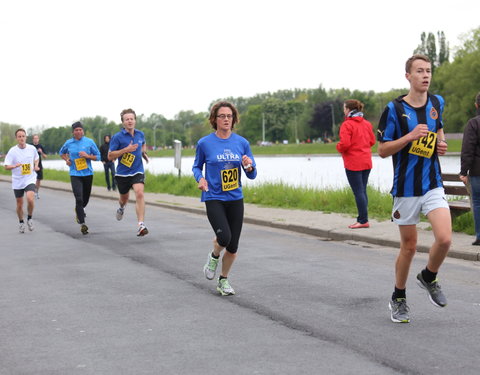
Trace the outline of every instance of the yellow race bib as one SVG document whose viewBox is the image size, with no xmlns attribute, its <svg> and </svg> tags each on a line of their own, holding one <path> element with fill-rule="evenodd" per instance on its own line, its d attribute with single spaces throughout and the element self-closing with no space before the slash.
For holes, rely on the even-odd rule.
<svg viewBox="0 0 480 375">
<path fill-rule="evenodd" d="M 435 148 L 437 137 L 437 133 L 429 131 L 427 135 L 413 142 L 410 148 L 409 153 L 422 157 L 430 158 L 433 154 Z"/>
<path fill-rule="evenodd" d="M 119 161 L 130 169 L 135 159 L 135 155 L 134 155 L 130 153 L 126 153 L 124 155 L 123 153 L 121 160 Z"/>
<path fill-rule="evenodd" d="M 236 189 L 239 187 L 239 177 L 238 168 L 234 168 L 232 169 L 222 170 L 221 172 L 222 184 L 222 191 L 228 191 Z"/>
<path fill-rule="evenodd" d="M 23 175 L 27 175 L 31 174 L 31 164 L 29 163 L 27 164 L 22 164 L 21 166 L 22 170 L 21 174 Z"/>
<path fill-rule="evenodd" d="M 79 158 L 74 160 L 75 164 L 76 170 L 80 171 L 81 170 L 87 169 L 88 167 L 87 163 L 85 158 Z"/>
</svg>

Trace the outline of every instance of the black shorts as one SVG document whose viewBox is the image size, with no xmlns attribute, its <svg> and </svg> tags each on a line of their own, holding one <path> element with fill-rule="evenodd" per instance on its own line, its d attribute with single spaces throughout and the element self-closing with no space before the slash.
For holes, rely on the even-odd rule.
<svg viewBox="0 0 480 375">
<path fill-rule="evenodd" d="M 126 177 L 115 175 L 115 179 L 117 183 L 118 190 L 120 194 L 127 194 L 134 184 L 138 184 L 139 183 L 144 184 L 145 176 L 143 173 L 139 173 L 132 176 L 128 176 Z"/>
<path fill-rule="evenodd" d="M 31 191 L 35 192 L 35 184 L 29 184 L 23 189 L 14 189 L 14 194 L 16 198 L 19 198 L 23 197 L 25 192 Z"/>
<path fill-rule="evenodd" d="M 37 173 L 37 180 L 43 180 L 43 168 L 39 168 L 41 169 L 35 173 Z"/>
</svg>

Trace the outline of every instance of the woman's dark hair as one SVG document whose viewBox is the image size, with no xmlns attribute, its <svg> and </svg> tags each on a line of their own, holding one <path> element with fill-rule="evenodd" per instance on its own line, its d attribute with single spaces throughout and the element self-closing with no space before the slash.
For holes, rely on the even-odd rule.
<svg viewBox="0 0 480 375">
<path fill-rule="evenodd" d="M 359 112 L 363 112 L 364 106 L 364 104 L 358 100 L 354 99 L 349 99 L 344 102 L 345 107 L 350 111 L 355 110 L 356 110 Z"/>
<path fill-rule="evenodd" d="M 231 103 L 226 101 L 222 101 L 213 105 L 210 112 L 209 121 L 212 127 L 216 130 L 217 130 L 217 123 L 216 125 L 217 114 L 220 108 L 225 107 L 231 108 L 233 117 L 232 120 L 232 128 L 233 130 L 235 124 L 239 123 L 239 116 L 238 111 L 235 106 Z"/>
</svg>

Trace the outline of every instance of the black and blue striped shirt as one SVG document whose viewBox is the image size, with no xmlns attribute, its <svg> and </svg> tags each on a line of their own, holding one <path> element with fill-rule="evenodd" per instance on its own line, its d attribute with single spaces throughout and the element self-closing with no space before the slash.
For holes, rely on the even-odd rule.
<svg viewBox="0 0 480 375">
<path fill-rule="evenodd" d="M 442 116 L 445 102 L 441 96 L 428 94 L 428 100 L 424 106 L 417 108 L 413 107 L 403 100 L 404 96 L 399 97 L 388 104 L 381 117 L 377 133 L 377 141 L 386 142 L 398 139 L 412 131 L 419 124 L 427 124 L 429 131 L 436 133 L 443 127 Z M 441 178 L 441 170 L 435 143 L 432 147 L 434 147 L 433 155 L 429 158 L 408 153 L 413 143 L 409 143 L 401 150 L 392 156 L 394 172 L 394 179 L 391 194 L 395 197 L 405 197 L 422 196 L 432 189 L 443 186 Z"/>
</svg>

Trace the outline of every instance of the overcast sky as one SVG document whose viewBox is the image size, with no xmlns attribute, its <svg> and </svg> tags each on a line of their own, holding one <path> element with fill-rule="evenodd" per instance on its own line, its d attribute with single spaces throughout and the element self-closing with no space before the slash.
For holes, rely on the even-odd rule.
<svg viewBox="0 0 480 375">
<path fill-rule="evenodd" d="M 172 119 L 180 110 L 208 111 L 210 102 L 218 98 L 248 96 L 282 89 L 323 87 L 381 91 L 408 86 L 404 77 L 404 63 L 419 43 L 421 31 L 431 32 L 444 31 L 451 48 L 461 45 L 461 35 L 480 26 L 478 2 L 472 0 L 400 1 L 378 0 L 164 0 L 81 0 L 21 0 L 1 2 L 0 43 L 0 121 L 31 128 L 68 125 L 81 117 L 101 115 L 118 123 L 121 109 L 131 107 L 139 114 L 158 113 Z"/>
</svg>

